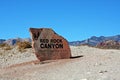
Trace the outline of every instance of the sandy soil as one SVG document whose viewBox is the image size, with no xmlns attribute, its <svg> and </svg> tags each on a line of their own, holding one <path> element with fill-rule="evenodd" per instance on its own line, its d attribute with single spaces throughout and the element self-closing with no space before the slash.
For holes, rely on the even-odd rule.
<svg viewBox="0 0 120 80">
<path fill-rule="evenodd" d="M 9 51 L 9 54 L 1 55 L 0 58 L 0 80 L 120 80 L 120 50 L 115 50 L 109 49 L 111 50 L 99 49 L 86 46 L 82 46 L 76 47 L 71 46 L 72 57 L 73 56 L 79 56 L 83 55 L 83 57 L 71 59 L 54 60 L 42 62 L 38 62 L 35 56 L 32 51 L 32 49 L 27 50 L 27 52 L 21 53 L 20 52 L 14 53 L 15 50 L 11 51 Z"/>
</svg>

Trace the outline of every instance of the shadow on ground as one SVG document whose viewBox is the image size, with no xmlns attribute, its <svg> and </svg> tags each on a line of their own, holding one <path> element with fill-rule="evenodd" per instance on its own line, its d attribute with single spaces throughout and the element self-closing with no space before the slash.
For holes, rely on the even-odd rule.
<svg viewBox="0 0 120 80">
<path fill-rule="evenodd" d="M 81 56 L 74 56 L 70 57 L 70 59 L 74 59 L 83 57 L 83 55 L 79 55 Z"/>
</svg>

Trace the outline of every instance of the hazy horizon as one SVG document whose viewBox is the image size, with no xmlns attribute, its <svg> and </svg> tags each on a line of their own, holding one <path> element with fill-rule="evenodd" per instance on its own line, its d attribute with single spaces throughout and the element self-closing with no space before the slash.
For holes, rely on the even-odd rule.
<svg viewBox="0 0 120 80">
<path fill-rule="evenodd" d="M 92 37 L 99 37 L 103 36 L 106 37 L 110 37 L 120 35 L 120 34 L 116 34 L 116 35 L 104 36 L 105 35 L 98 36 L 94 36 L 94 35 L 89 37 L 82 40 L 72 40 L 75 41 L 81 41 L 86 40 Z M 3 40 L 6 39 L 5 40 L 14 39 L 20 38 L 21 39 L 25 39 L 29 38 L 32 39 L 31 36 L 29 37 L 18 37 L 10 38 L 6 38 L 7 39 L 4 38 L 5 39 L 2 38 L 0 38 L 1 39 L 3 39 Z M 71 41 L 67 40 L 69 41 L 67 42 L 73 42 Z M 61 36 L 61 35 L 60 34 L 60 36 Z M 63 37 L 64 37 L 64 36 L 63 35 Z M 66 38 L 65 37 L 65 39 L 66 39 Z"/>
</svg>

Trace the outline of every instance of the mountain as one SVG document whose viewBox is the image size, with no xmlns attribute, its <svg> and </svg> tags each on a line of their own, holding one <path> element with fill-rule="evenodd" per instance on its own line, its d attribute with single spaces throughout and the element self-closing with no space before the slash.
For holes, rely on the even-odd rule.
<svg viewBox="0 0 120 80">
<path fill-rule="evenodd" d="M 0 39 L 0 44 L 5 43 L 10 45 L 14 45 L 18 42 L 23 42 L 24 41 L 31 42 L 31 39 L 29 38 L 16 38 L 14 39 L 10 39 L 6 40 L 4 39 Z"/>
<path fill-rule="evenodd" d="M 75 41 L 69 42 L 69 45 L 75 46 L 82 45 L 97 46 L 96 45 L 102 42 L 111 40 L 114 41 L 120 42 L 120 35 L 117 35 L 113 36 L 107 36 L 109 37 L 101 36 L 99 37 L 93 36 L 85 40 L 79 41 Z M 0 39 L 0 44 L 5 43 L 9 44 L 10 45 L 15 45 L 17 41 L 18 43 L 18 41 L 21 42 L 26 41 L 31 42 L 32 41 L 31 38 L 17 38 L 13 39 L 4 40 L 6 39 Z"/>
<path fill-rule="evenodd" d="M 7 40 L 3 39 L 0 39 L 0 44 L 4 42 L 5 41 Z"/>
<path fill-rule="evenodd" d="M 76 41 L 70 42 L 68 43 L 73 46 L 84 45 L 95 46 L 99 43 L 106 41 L 111 40 L 115 41 L 120 42 L 120 35 L 116 35 L 114 36 L 107 36 L 109 37 L 101 36 L 100 37 L 92 36 L 92 37 L 85 40 L 80 41 Z"/>
</svg>

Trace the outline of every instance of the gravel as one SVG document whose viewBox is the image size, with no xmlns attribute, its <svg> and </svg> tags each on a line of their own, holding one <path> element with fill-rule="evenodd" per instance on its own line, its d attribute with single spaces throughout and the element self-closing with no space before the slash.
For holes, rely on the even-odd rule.
<svg viewBox="0 0 120 80">
<path fill-rule="evenodd" d="M 28 51 L 21 53 L 15 49 L 13 49 L 10 51 L 6 51 L 5 54 L 0 56 L 0 80 L 120 80 L 120 57 L 119 59 L 120 54 L 120 50 L 116 50 L 110 49 L 109 50 L 105 49 L 101 49 L 85 46 L 71 46 L 71 52 L 73 57 L 80 56 L 82 55 L 82 57 L 71 59 L 52 60 L 47 61 L 43 62 L 40 62 L 36 64 L 29 61 L 32 61 L 37 60 L 31 48 L 26 50 Z M 29 63 L 27 64 L 10 67 L 8 67 L 17 64 L 26 63 L 24 62 L 31 62 Z M 6 53 L 9 52 L 8 54 Z"/>
</svg>

